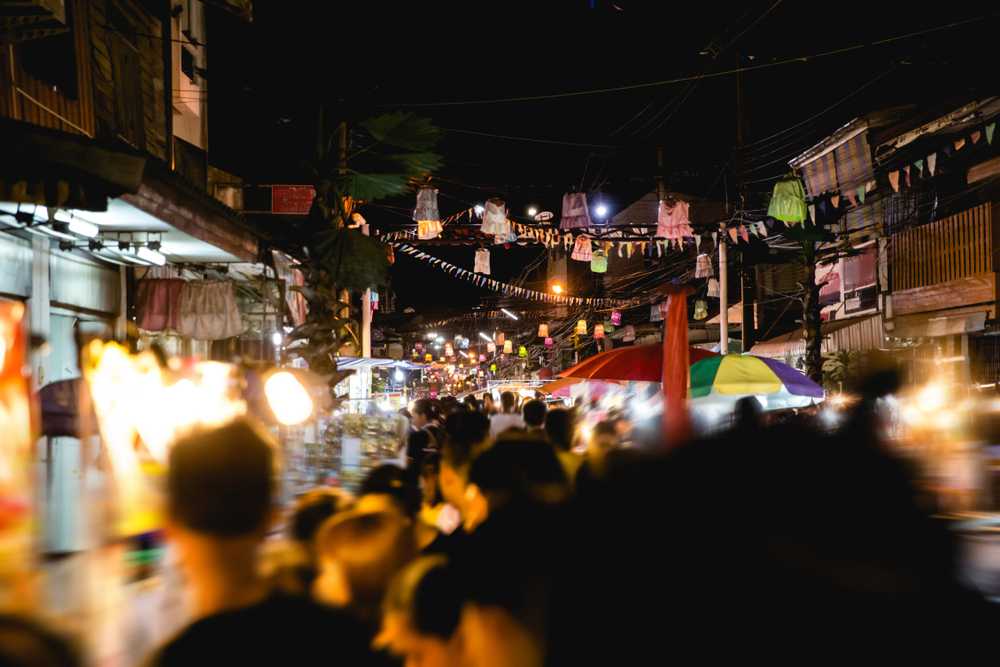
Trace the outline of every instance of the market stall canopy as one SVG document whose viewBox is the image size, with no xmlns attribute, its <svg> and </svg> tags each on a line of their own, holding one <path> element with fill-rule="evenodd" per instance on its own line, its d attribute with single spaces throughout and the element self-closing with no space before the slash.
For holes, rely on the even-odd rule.
<svg viewBox="0 0 1000 667">
<path fill-rule="evenodd" d="M 691 366 L 690 395 L 692 402 L 707 402 L 730 403 L 746 396 L 760 397 L 767 409 L 778 409 L 807 406 L 824 399 L 823 388 L 794 368 L 776 360 L 748 355 L 729 354 L 701 360 Z"/>
<path fill-rule="evenodd" d="M 567 398 L 571 397 L 571 390 L 573 386 L 583 383 L 588 381 L 578 377 L 564 377 L 545 384 L 538 388 L 538 391 L 547 395 L 560 398 Z M 590 381 L 592 391 L 595 388 L 597 393 L 602 394 L 606 392 L 610 385 L 619 383 L 609 380 L 601 380 L 597 381 Z"/>
<path fill-rule="evenodd" d="M 595 355 L 558 374 L 565 378 L 571 377 L 584 379 L 659 382 L 662 378 L 663 362 L 663 347 L 659 344 L 650 344 L 615 349 Z M 689 346 L 690 363 L 719 355 L 710 351 Z"/>
<path fill-rule="evenodd" d="M 387 367 L 399 368 L 405 370 L 417 370 L 426 367 L 426 364 L 418 364 L 403 360 L 399 360 L 380 358 L 348 357 L 337 357 L 336 360 L 338 370 L 351 370 Z"/>
</svg>

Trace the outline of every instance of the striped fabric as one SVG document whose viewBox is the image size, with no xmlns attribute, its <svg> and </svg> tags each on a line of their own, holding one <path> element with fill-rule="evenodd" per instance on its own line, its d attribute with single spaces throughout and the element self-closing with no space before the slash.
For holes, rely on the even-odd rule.
<svg viewBox="0 0 1000 667">
<path fill-rule="evenodd" d="M 832 151 L 804 166 L 802 170 L 808 193 L 813 198 L 828 192 L 845 192 L 852 191 L 868 182 L 872 177 L 871 154 L 866 132 L 861 132 Z"/>
</svg>

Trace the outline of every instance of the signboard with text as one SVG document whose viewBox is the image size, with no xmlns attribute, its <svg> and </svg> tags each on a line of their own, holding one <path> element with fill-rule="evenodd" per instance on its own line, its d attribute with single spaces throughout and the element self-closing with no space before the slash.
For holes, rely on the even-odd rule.
<svg viewBox="0 0 1000 667">
<path fill-rule="evenodd" d="M 308 214 L 315 196 L 315 190 L 312 186 L 304 185 L 272 185 L 271 212 L 277 214 L 302 215 Z"/>
</svg>

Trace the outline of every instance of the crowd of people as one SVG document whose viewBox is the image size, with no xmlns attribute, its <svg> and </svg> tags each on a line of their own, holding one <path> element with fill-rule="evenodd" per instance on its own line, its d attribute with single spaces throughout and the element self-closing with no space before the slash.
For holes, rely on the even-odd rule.
<svg viewBox="0 0 1000 667">
<path fill-rule="evenodd" d="M 404 445 L 406 465 L 384 464 L 372 470 L 356 495 L 325 487 L 306 493 L 284 516 L 275 505 L 276 451 L 268 435 L 246 420 L 188 436 L 171 449 L 166 489 L 169 539 L 178 553 L 193 603 L 194 621 L 150 656 L 149 665 L 258 664 L 404 665 L 415 667 L 529 667 L 545 665 L 632 665 L 735 657 L 788 662 L 823 653 L 896 651 L 913 643 L 928 647 L 962 636 L 967 645 L 985 644 L 996 615 L 993 605 L 961 582 L 956 542 L 922 502 L 907 468 L 879 440 L 870 401 L 862 401 L 846 426 L 836 433 L 814 431 L 802 422 L 767 425 L 748 407 L 728 432 L 652 452 L 622 445 L 629 440 L 628 422 L 610 415 L 581 439 L 577 411 L 504 394 L 498 402 L 418 399 L 412 409 L 412 429 Z M 0 623 L 0 663 L 18 665 L 70 665 L 71 657 L 49 635 L 7 619 Z M 261 550 L 275 521 L 285 525 L 284 539 Z M 35 637 L 34 643 L 5 641 L 19 632 Z"/>
</svg>

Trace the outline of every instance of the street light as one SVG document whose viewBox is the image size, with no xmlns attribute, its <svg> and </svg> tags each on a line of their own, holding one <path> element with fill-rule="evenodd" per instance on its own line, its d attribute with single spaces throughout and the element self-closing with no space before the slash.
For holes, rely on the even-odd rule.
<svg viewBox="0 0 1000 667">
<path fill-rule="evenodd" d="M 396 368 L 394 376 L 397 382 L 402 382 L 405 380 L 405 376 L 404 372 L 400 369 Z"/>
<path fill-rule="evenodd" d="M 603 219 L 607 216 L 608 212 L 608 207 L 603 203 L 597 205 L 595 211 L 597 217 Z"/>
<path fill-rule="evenodd" d="M 538 209 L 534 206 L 530 206 L 527 210 L 527 215 L 532 218 L 533 218 L 537 215 L 538 211 Z"/>
</svg>

